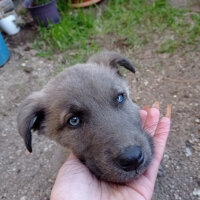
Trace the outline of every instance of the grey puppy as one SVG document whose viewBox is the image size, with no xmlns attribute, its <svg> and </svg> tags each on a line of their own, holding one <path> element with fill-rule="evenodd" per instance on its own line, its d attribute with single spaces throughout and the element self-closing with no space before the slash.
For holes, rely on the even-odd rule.
<svg viewBox="0 0 200 200">
<path fill-rule="evenodd" d="M 56 141 L 62 145 L 71 149 L 76 156 L 88 167 L 91 172 L 101 179 L 111 182 L 120 183 L 126 182 L 134 178 L 143 173 L 150 162 L 153 154 L 153 146 L 152 139 L 146 132 L 142 130 L 138 111 L 139 107 L 133 103 L 129 96 L 129 92 L 127 84 L 119 71 L 120 65 L 135 73 L 134 67 L 127 59 L 115 52 L 105 51 L 91 57 L 86 64 L 77 64 L 72 67 L 68 68 L 59 74 L 52 80 L 40 91 L 33 93 L 24 100 L 20 107 L 17 120 L 19 133 L 24 139 L 26 147 L 32 153 L 31 137 L 32 131 L 37 131 Z"/>
</svg>

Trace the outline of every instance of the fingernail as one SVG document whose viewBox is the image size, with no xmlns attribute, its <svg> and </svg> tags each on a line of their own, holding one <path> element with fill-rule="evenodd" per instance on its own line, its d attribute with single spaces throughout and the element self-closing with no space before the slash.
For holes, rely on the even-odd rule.
<svg viewBox="0 0 200 200">
<path fill-rule="evenodd" d="M 167 118 L 171 119 L 171 104 L 167 104 L 166 112 L 166 116 Z"/>
<path fill-rule="evenodd" d="M 156 101 L 153 105 L 152 107 L 158 109 L 159 111 L 160 106 L 158 101 Z"/>
<path fill-rule="evenodd" d="M 150 108 L 149 105 L 146 105 L 141 109 L 147 111 L 148 112 Z"/>
<path fill-rule="evenodd" d="M 28 156 L 30 155 L 30 153 L 26 148 L 25 155 Z"/>
</svg>

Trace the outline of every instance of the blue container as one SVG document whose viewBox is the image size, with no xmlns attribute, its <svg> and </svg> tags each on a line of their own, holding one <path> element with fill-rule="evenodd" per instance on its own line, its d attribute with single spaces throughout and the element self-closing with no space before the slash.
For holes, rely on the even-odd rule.
<svg viewBox="0 0 200 200">
<path fill-rule="evenodd" d="M 10 54 L 7 47 L 1 34 L 0 32 L 0 67 L 4 65 L 2 64 L 6 64 L 5 63 L 9 58 Z"/>
</svg>

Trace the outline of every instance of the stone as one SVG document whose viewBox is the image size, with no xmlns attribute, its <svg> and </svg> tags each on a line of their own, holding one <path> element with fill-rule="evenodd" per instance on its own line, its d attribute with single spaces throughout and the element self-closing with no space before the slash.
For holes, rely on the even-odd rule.
<svg viewBox="0 0 200 200">
<path fill-rule="evenodd" d="M 195 196 L 196 196 L 200 197 L 200 189 L 198 188 L 196 188 L 194 189 L 192 194 Z"/>
<path fill-rule="evenodd" d="M 190 157 L 192 154 L 191 150 L 189 149 L 191 148 L 186 147 L 185 151 L 186 157 Z"/>
<path fill-rule="evenodd" d="M 197 119 L 196 117 L 195 122 L 199 124 L 200 123 L 200 119 L 198 117 Z"/>
</svg>

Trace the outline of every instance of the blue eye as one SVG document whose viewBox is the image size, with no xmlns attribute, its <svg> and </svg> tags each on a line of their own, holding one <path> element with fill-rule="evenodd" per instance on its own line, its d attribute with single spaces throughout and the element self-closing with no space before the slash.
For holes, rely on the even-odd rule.
<svg viewBox="0 0 200 200">
<path fill-rule="evenodd" d="M 117 96 L 117 101 L 118 103 L 122 103 L 124 100 L 124 96 L 125 95 L 121 94 Z"/>
<path fill-rule="evenodd" d="M 69 117 L 68 124 L 72 126 L 76 126 L 80 124 L 80 119 L 76 116 L 74 116 L 70 118 Z"/>
</svg>

